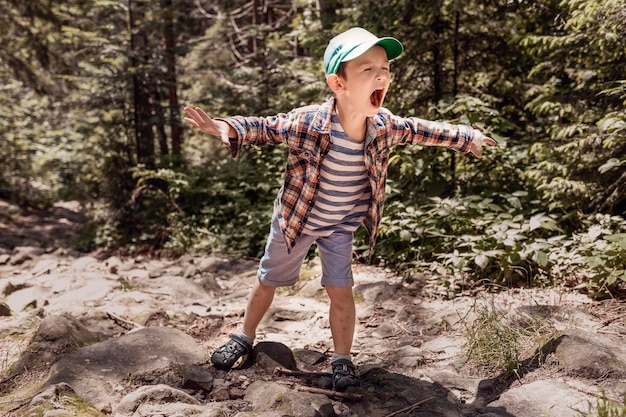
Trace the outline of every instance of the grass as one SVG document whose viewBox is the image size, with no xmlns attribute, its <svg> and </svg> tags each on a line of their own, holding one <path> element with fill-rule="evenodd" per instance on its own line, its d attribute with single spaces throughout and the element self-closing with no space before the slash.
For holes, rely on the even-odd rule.
<svg viewBox="0 0 626 417">
<path fill-rule="evenodd" d="M 588 403 L 588 411 L 574 410 L 582 417 L 626 417 L 626 394 L 625 392 L 621 405 L 620 403 L 609 398 L 604 391 L 601 391 L 595 405 Z"/>
<path fill-rule="evenodd" d="M 533 357 L 531 361 L 522 358 L 526 355 L 540 355 L 540 353 L 528 353 L 541 351 L 537 348 L 541 341 L 545 341 L 556 332 L 547 319 L 537 316 L 525 316 L 523 322 L 511 320 L 508 311 L 497 306 L 492 302 L 482 302 L 476 301 L 466 316 L 461 318 L 462 330 L 465 341 L 462 347 L 468 358 L 468 364 L 474 366 L 480 373 L 491 376 L 499 374 L 506 378 L 513 376 L 520 377 L 520 371 L 524 363 L 534 362 L 543 360 L 543 358 Z"/>
</svg>

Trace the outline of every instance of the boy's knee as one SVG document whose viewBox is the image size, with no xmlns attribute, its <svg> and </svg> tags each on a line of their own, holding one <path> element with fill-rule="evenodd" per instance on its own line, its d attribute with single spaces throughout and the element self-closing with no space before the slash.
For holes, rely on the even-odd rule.
<svg viewBox="0 0 626 417">
<path fill-rule="evenodd" d="M 339 302 L 337 303 L 348 302 L 353 303 L 354 301 L 353 296 L 352 287 L 344 287 L 330 286 L 326 286 L 325 288 L 328 295 L 332 303 L 333 302 Z"/>
</svg>

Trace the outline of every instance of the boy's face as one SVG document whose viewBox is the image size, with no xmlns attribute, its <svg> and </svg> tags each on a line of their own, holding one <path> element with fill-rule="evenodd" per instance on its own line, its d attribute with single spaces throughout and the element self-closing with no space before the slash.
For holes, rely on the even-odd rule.
<svg viewBox="0 0 626 417">
<path fill-rule="evenodd" d="M 345 77 L 340 76 L 341 82 L 343 86 L 341 100 L 347 101 L 350 106 L 369 117 L 374 116 L 379 110 L 382 105 L 390 84 L 390 66 L 385 49 L 378 45 L 373 47 L 362 55 L 350 61 L 344 62 Z"/>
</svg>

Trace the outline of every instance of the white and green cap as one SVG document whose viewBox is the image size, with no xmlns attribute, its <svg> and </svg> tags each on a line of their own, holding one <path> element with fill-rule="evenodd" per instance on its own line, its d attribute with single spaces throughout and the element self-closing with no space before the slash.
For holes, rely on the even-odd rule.
<svg viewBox="0 0 626 417">
<path fill-rule="evenodd" d="M 324 58 L 324 67 L 326 76 L 336 74 L 341 63 L 352 60 L 360 56 L 375 45 L 380 45 L 385 49 L 389 60 L 397 58 L 403 52 L 403 46 L 397 39 L 390 37 L 379 38 L 365 29 L 358 27 L 354 27 L 332 38 L 325 51 Z"/>
</svg>

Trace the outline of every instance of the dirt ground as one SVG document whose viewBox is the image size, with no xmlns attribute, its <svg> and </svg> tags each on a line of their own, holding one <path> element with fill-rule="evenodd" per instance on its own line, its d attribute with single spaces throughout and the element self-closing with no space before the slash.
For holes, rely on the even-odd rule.
<svg viewBox="0 0 626 417">
<path fill-rule="evenodd" d="M 391 271 L 377 266 L 355 265 L 358 321 L 355 354 L 371 384 L 379 375 L 367 376 L 368 364 L 383 364 L 386 372 L 395 373 L 397 383 L 431 381 L 447 388 L 443 398 L 450 393 L 462 403 L 475 405 L 481 414 L 487 414 L 488 404 L 479 404 L 476 385 L 489 385 L 483 401 L 506 398 L 506 393 L 547 381 L 565 382 L 574 393 L 595 396 L 598 388 L 621 389 L 626 383 L 622 376 L 615 381 L 600 377 L 594 379 L 575 377 L 551 356 L 540 367 L 533 361 L 535 345 L 520 355 L 528 359 L 519 378 L 504 378 L 500 375 L 489 375 L 466 360 L 463 353 L 462 312 L 472 311 L 478 300 L 490 303 L 502 311 L 520 311 L 538 306 L 551 313 L 555 325 L 570 329 L 573 316 L 582 329 L 626 341 L 626 303 L 619 299 L 594 301 L 584 294 L 564 288 L 534 289 L 514 289 L 493 293 L 480 288 L 461 294 L 455 301 L 437 297 L 436 289 L 427 287 L 428 277 L 407 283 Z M 22 210 L 0 199 L 0 265 L 4 264 L 0 284 L 6 278 L 23 276 L 28 268 L 29 277 L 41 279 L 53 269 L 79 271 L 67 285 L 77 287 L 76 281 L 114 277 L 117 281 L 100 296 L 85 292 L 84 307 L 53 300 L 49 294 L 45 310 L 54 313 L 73 310 L 74 315 L 82 309 L 104 309 L 119 319 L 99 322 L 86 315 L 83 321 L 111 337 L 123 334 L 141 317 L 142 326 L 172 325 L 190 335 L 208 353 L 218 346 L 239 326 L 245 306 L 247 294 L 255 278 L 256 260 L 207 257 L 164 259 L 148 255 L 98 251 L 90 254 L 79 254 L 70 249 L 77 238 L 83 220 L 77 203 L 63 203 L 46 210 Z M 303 349 L 328 354 L 332 351 L 326 314 L 327 302 L 315 281 L 320 267 L 313 261 L 303 273 L 303 279 L 294 288 L 279 291 L 267 317 L 261 325 L 257 340 L 283 343 L 295 352 Z M 224 377 L 232 390 L 244 391 L 249 382 L 257 378 L 273 380 L 273 372 L 252 367 Z M 0 351 L 5 369 L 8 360 L 27 348 L 28 340 L 19 338 L 9 344 L 5 338 Z M 132 308 L 125 304 L 128 295 L 145 301 L 125 324 Z M 19 261 L 20 248 L 45 248 L 23 263 Z M 328 372 L 326 363 L 300 364 L 306 371 L 319 373 Z M 210 304 L 186 285 L 191 282 L 214 296 Z M 167 303 L 170 312 L 185 312 L 185 318 L 193 314 L 194 320 L 179 319 L 165 313 L 160 306 Z M 523 412 L 498 414 L 495 410 L 493 416 L 524 416 Z M 53 284 L 47 286 L 61 285 L 65 277 L 60 272 Z M 180 276 L 180 288 L 173 288 L 172 276 Z M 281 379 L 297 383 L 299 377 L 286 375 Z M 564 319 L 559 314 L 576 310 Z M 176 299 L 171 297 L 176 291 L 184 295 Z M 393 399 L 393 392 L 384 393 L 379 394 Z M 62 298 L 63 290 L 53 297 Z"/>
</svg>

